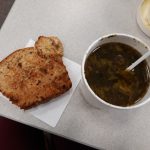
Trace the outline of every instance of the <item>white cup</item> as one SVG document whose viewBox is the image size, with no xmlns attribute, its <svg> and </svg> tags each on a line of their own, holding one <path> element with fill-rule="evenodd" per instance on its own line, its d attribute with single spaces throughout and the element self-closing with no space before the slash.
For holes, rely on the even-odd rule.
<svg viewBox="0 0 150 150">
<path fill-rule="evenodd" d="M 137 108 L 149 102 L 150 100 L 150 88 L 148 88 L 147 92 L 143 98 L 138 102 L 133 105 L 125 107 L 114 105 L 107 102 L 102 99 L 96 95 L 92 89 L 90 87 L 85 77 L 85 72 L 84 67 L 85 69 L 85 63 L 87 58 L 91 52 L 101 45 L 106 43 L 113 42 L 118 42 L 123 43 L 132 47 L 139 51 L 142 54 L 146 53 L 149 49 L 150 50 L 149 48 L 144 42 L 137 38 L 130 35 L 117 33 L 113 33 L 115 34 L 110 34 L 99 38 L 91 44 L 86 52 L 85 51 L 84 57 L 82 63 L 82 73 L 81 90 L 82 92 L 85 100 L 92 105 L 98 108 L 103 108 L 107 107 L 117 109 L 126 110 L 130 109 Z M 150 58 L 148 58 L 146 59 L 149 66 L 150 66 Z"/>
</svg>

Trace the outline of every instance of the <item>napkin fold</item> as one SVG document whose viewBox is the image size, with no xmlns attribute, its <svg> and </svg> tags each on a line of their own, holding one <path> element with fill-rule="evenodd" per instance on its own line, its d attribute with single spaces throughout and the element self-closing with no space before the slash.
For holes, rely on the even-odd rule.
<svg viewBox="0 0 150 150">
<path fill-rule="evenodd" d="M 35 107 L 28 110 L 26 111 L 35 117 L 39 119 L 49 125 L 53 127 L 55 127 L 57 124 L 66 107 L 70 100 L 81 78 L 81 66 L 75 62 L 71 60 L 64 57 L 63 56 L 63 60 L 64 64 L 66 67 L 69 74 L 69 76 L 72 82 L 72 87 L 70 90 L 56 98 L 55 98 L 52 100 L 43 104 L 41 104 Z M 34 46 L 35 41 L 31 39 L 30 39 L 27 44 L 26 47 L 30 47 Z"/>
</svg>

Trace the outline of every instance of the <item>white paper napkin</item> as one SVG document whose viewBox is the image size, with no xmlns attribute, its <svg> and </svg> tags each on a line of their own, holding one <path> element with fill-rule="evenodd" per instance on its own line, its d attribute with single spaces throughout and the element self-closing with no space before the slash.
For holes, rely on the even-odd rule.
<svg viewBox="0 0 150 150">
<path fill-rule="evenodd" d="M 68 71 L 70 79 L 71 79 L 72 83 L 72 88 L 64 94 L 52 100 L 51 101 L 44 104 L 42 104 L 36 107 L 32 108 L 26 111 L 28 112 L 37 118 L 44 122 L 53 127 L 55 127 L 59 120 L 69 101 L 81 78 L 81 66 L 78 64 L 64 57 L 63 56 L 63 61 Z M 27 43 L 26 47 L 31 47 L 33 46 L 35 42 L 32 39 Z"/>
</svg>

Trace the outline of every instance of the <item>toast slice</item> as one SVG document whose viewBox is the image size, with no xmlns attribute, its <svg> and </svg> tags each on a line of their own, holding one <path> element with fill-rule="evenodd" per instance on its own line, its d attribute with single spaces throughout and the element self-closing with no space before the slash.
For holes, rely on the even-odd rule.
<svg viewBox="0 0 150 150">
<path fill-rule="evenodd" d="M 47 52 L 45 54 L 44 44 L 45 46 L 45 39 L 44 41 L 40 41 L 40 45 L 42 46 L 40 54 L 38 50 L 33 47 L 28 48 L 20 49 L 11 54 L 0 62 L 0 90 L 4 95 L 10 99 L 10 101 L 18 106 L 23 109 L 27 109 L 44 102 L 51 100 L 51 99 L 60 95 L 64 93 L 71 88 L 72 84 L 65 66 L 64 65 L 62 59 L 62 52 L 60 56 L 60 54 L 52 55 L 48 57 L 43 57 Z M 51 43 L 48 43 L 48 48 L 51 47 Z M 56 46 L 54 50 L 55 51 L 59 51 Z M 59 56 L 59 60 L 55 58 Z M 37 43 L 39 42 L 38 40 Z M 51 48 L 50 51 L 51 53 Z"/>
<path fill-rule="evenodd" d="M 37 49 L 39 55 L 43 57 L 48 58 L 52 56 L 55 57 L 62 57 L 63 55 L 63 46 L 61 42 L 57 37 L 53 36 L 50 37 L 40 36 L 36 42 L 35 43 L 35 49 Z"/>
</svg>

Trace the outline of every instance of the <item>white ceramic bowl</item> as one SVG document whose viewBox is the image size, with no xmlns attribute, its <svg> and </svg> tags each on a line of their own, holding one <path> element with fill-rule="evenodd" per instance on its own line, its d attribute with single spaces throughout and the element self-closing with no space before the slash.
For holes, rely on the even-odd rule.
<svg viewBox="0 0 150 150">
<path fill-rule="evenodd" d="M 96 95 L 90 87 L 85 77 L 85 72 L 84 67 L 85 69 L 85 63 L 88 56 L 93 50 L 103 44 L 111 42 L 118 42 L 126 44 L 134 48 L 140 52 L 142 54 L 143 54 L 148 51 L 149 48 L 144 42 L 137 38 L 130 35 L 117 33 L 113 33 L 115 34 L 110 34 L 99 38 L 90 45 L 84 56 L 82 64 L 82 73 L 81 90 L 82 92 L 85 100 L 92 105 L 98 108 L 110 107 L 112 108 L 125 110 L 126 109 L 131 109 L 139 107 L 149 102 L 150 100 L 150 87 L 144 97 L 137 103 L 131 106 L 125 107 L 118 106 L 114 105 L 111 104 L 106 102 Z M 148 58 L 147 60 L 149 67 L 150 65 L 150 58 Z"/>
</svg>

